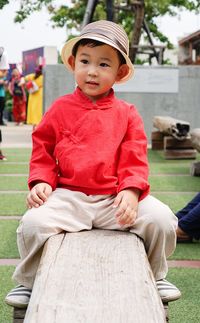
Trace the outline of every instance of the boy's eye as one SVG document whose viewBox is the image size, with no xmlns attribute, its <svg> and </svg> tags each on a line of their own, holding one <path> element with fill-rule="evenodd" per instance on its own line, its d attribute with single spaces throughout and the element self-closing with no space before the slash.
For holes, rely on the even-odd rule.
<svg viewBox="0 0 200 323">
<path fill-rule="evenodd" d="M 84 59 L 83 60 L 82 58 L 81 63 L 86 64 L 88 63 L 88 60 Z"/>
<path fill-rule="evenodd" d="M 101 63 L 100 66 L 104 67 L 108 67 L 110 66 L 106 63 Z"/>
</svg>

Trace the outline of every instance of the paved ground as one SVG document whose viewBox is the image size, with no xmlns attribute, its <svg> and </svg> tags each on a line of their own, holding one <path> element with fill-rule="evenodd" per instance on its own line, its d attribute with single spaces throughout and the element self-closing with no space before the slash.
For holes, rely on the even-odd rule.
<svg viewBox="0 0 200 323">
<path fill-rule="evenodd" d="M 31 147 L 31 140 L 32 126 L 26 125 L 21 126 L 17 126 L 13 123 L 8 123 L 8 125 L 6 126 L 1 126 L 3 141 L 1 146 L 3 151 L 4 146 L 9 148 L 14 147 L 28 148 Z M 168 261 L 169 267 L 181 267 L 200 268 L 200 260 L 198 261 L 192 261 L 178 260 L 180 261 L 170 260 L 172 261 Z M 16 265 L 19 261 L 19 259 L 0 259 L 0 266 L 3 265 Z M 19 217 L 7 217 L 2 216 L 1 215 L 0 220 L 19 219 L 21 218 Z"/>
<path fill-rule="evenodd" d="M 31 147 L 31 139 L 32 127 L 31 125 L 27 125 L 17 126 L 12 122 L 10 122 L 6 125 L 8 126 L 0 126 L 0 127 L 2 134 L 2 142 L 1 146 L 3 150 L 4 147 L 22 147 L 24 148 Z"/>
</svg>

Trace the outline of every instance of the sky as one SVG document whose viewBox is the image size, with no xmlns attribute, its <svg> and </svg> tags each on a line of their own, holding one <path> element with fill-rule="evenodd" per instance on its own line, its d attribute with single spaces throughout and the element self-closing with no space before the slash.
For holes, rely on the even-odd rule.
<svg viewBox="0 0 200 323">
<path fill-rule="evenodd" d="M 46 9 L 44 9 L 40 12 L 34 13 L 27 19 L 22 24 L 14 23 L 14 18 L 16 10 L 19 8 L 19 1 L 11 0 L 9 4 L 4 7 L 0 12 L 0 46 L 2 46 L 6 49 L 10 63 L 19 63 L 22 59 L 22 51 L 28 50 L 39 47 L 48 46 L 56 46 L 59 51 L 62 48 L 67 36 L 66 28 L 55 28 L 53 29 Z M 161 29 L 174 45 L 177 45 L 179 39 L 187 35 L 200 29 L 200 14 L 196 15 L 194 13 L 186 12 L 180 12 L 178 17 L 173 17 L 166 16 L 161 18 L 157 18 L 158 25 Z M 67 1 L 56 0 L 56 4 L 65 3 Z"/>
</svg>

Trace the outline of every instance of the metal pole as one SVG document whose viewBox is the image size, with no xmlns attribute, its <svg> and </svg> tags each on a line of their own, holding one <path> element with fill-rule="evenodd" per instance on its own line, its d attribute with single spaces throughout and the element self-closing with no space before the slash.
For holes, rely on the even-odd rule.
<svg viewBox="0 0 200 323">
<path fill-rule="evenodd" d="M 96 6 L 98 2 L 98 0 L 88 0 L 86 9 L 85 14 L 83 19 L 82 28 L 86 25 L 92 21 L 92 19 Z"/>
</svg>

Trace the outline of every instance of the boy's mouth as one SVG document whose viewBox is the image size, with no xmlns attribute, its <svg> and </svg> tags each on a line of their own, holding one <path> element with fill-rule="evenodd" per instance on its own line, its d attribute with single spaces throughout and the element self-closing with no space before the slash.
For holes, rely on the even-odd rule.
<svg viewBox="0 0 200 323">
<path fill-rule="evenodd" d="M 98 83 L 93 81 L 87 81 L 86 84 L 94 86 L 98 85 Z"/>
</svg>

